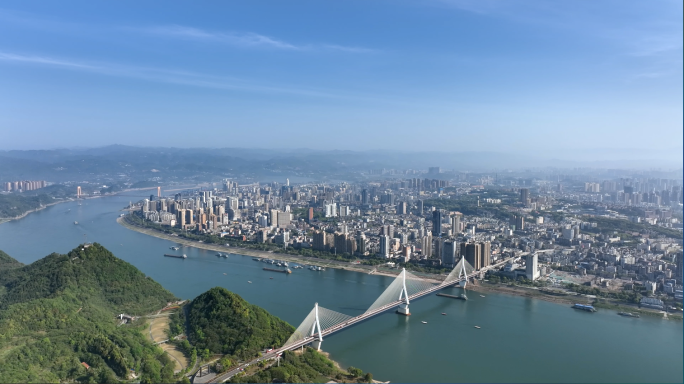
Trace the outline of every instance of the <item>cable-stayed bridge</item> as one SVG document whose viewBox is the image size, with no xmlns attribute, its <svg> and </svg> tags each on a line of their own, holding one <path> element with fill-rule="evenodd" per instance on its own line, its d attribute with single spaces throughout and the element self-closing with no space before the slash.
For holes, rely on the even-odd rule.
<svg viewBox="0 0 684 384">
<path fill-rule="evenodd" d="M 351 316 L 322 307 L 315 303 L 314 307 L 283 346 L 249 362 L 238 366 L 214 379 L 217 382 L 225 381 L 248 366 L 261 361 L 277 358 L 286 350 L 293 350 L 311 344 L 319 350 L 324 337 L 347 328 L 391 309 L 397 308 L 397 313 L 410 316 L 409 305 L 411 301 L 448 287 L 458 284 L 465 288 L 468 280 L 476 276 L 484 274 L 487 270 L 500 267 L 508 261 L 504 260 L 477 271 L 462 257 L 450 274 L 439 284 L 432 283 L 409 272 L 404 269 L 365 312 L 357 316 Z"/>
</svg>

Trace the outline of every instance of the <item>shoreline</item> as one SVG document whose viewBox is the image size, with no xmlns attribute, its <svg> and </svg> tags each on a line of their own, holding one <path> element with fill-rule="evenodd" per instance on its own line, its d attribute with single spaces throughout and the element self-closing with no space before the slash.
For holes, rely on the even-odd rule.
<svg viewBox="0 0 684 384">
<path fill-rule="evenodd" d="M 174 242 L 181 245 L 201 249 L 220 252 L 225 252 L 245 256 L 256 257 L 262 259 L 268 259 L 275 258 L 286 261 L 301 264 L 315 265 L 321 267 L 339 269 L 368 274 L 381 275 L 391 277 L 396 277 L 400 272 L 394 273 L 383 271 L 374 271 L 375 267 L 352 264 L 339 261 L 305 257 L 244 248 L 238 247 L 228 247 L 220 245 L 201 243 L 160 232 L 154 229 L 137 227 L 124 221 L 122 217 L 117 217 L 117 223 L 130 230 L 150 236 Z M 435 282 L 439 281 L 435 279 L 429 279 Z"/>
<path fill-rule="evenodd" d="M 206 250 L 231 253 L 246 256 L 261 258 L 275 258 L 291 262 L 345 270 L 353 272 L 395 277 L 401 272 L 394 273 L 387 271 L 376 271 L 375 267 L 352 264 L 338 261 L 282 254 L 266 251 L 255 250 L 237 247 L 227 247 L 219 245 L 212 245 L 186 239 L 160 232 L 155 229 L 138 227 L 124 221 L 122 217 L 117 217 L 116 222 L 126 228 L 150 236 L 174 242 L 182 245 Z M 595 299 L 579 294 L 570 293 L 562 295 L 552 295 L 531 287 L 505 285 L 480 281 L 476 284 L 468 283 L 468 289 L 475 292 L 485 293 L 489 292 L 541 300 L 558 304 L 587 303 L 591 305 Z M 627 303 L 623 303 L 606 300 L 609 305 L 623 308 L 658 317 L 664 317 L 662 312 L 635 307 Z M 434 283 L 441 283 L 440 275 L 433 277 L 420 276 Z M 666 318 L 681 319 L 681 313 Z"/>
<path fill-rule="evenodd" d="M 69 198 L 53 202 L 45 205 L 25 212 L 18 216 L 12 217 L 8 217 L 0 218 L 0 224 L 12 221 L 21 219 L 27 216 L 32 213 L 40 211 L 48 207 L 64 203 L 72 202 L 80 200 L 77 198 Z M 121 194 L 134 191 L 141 191 L 153 189 L 156 189 L 156 187 L 149 188 L 142 188 L 128 189 L 108 194 L 94 196 L 82 197 L 81 200 L 85 200 L 98 198 L 115 196 Z M 166 191 L 172 191 L 183 190 L 194 187 L 189 187 L 185 188 L 169 189 Z"/>
</svg>

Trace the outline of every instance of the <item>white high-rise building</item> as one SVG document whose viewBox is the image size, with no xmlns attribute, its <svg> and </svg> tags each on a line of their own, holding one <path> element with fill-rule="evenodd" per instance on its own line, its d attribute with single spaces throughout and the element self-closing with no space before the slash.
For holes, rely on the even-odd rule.
<svg viewBox="0 0 684 384">
<path fill-rule="evenodd" d="M 390 257 L 390 237 L 385 235 L 381 235 L 383 236 L 380 236 L 380 252 L 379 252 L 381 257 L 388 258 Z"/>
<path fill-rule="evenodd" d="M 538 265 L 538 257 L 536 253 L 532 254 L 526 255 L 526 279 L 535 281 L 534 280 L 538 279 L 540 275 Z"/>
<path fill-rule="evenodd" d="M 333 202 L 333 203 L 325 205 L 325 217 L 336 217 L 337 215 L 337 204 Z"/>
</svg>

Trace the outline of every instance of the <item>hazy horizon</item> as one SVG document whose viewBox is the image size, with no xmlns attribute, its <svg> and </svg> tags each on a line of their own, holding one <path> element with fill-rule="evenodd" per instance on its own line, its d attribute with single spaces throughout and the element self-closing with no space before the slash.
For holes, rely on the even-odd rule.
<svg viewBox="0 0 684 384">
<path fill-rule="evenodd" d="M 481 171 L 499 169 L 512 169 L 577 168 L 659 170 L 670 172 L 682 169 L 682 150 L 665 151 L 661 149 L 651 150 L 640 150 L 632 148 L 614 150 L 605 148 L 598 150 L 589 149 L 563 152 L 552 152 L 534 151 L 522 153 L 499 151 L 453 151 L 399 150 L 378 149 L 366 150 L 332 150 L 309 148 L 207 147 L 173 147 L 112 144 L 98 147 L 87 147 L 55 148 L 28 150 L 0 150 L 0 159 L 20 158 L 46 162 L 58 161 L 80 156 L 106 156 L 119 159 L 128 154 L 135 155 L 146 153 L 153 155 L 159 155 L 175 152 L 178 161 L 194 161 L 193 155 L 203 154 L 219 158 L 240 158 L 264 161 L 282 159 L 315 158 L 339 161 L 357 166 L 366 163 L 369 168 L 419 169 L 431 166 L 439 166 L 451 170 L 474 170 Z"/>
</svg>

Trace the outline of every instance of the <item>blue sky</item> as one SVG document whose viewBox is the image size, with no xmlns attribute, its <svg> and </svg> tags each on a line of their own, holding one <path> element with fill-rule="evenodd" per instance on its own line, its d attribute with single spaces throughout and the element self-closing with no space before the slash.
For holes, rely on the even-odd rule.
<svg viewBox="0 0 684 384">
<path fill-rule="evenodd" d="M 145 146 L 370 149 L 579 153 L 584 155 L 615 149 L 641 151 L 670 151 L 681 157 L 682 130 L 682 1 L 635 1 L 486 1 L 297 1 L 99 2 L 85 1 L 51 2 L 3 1 L 0 6 L 0 149 L 26 149 L 124 144 Z"/>
</svg>

